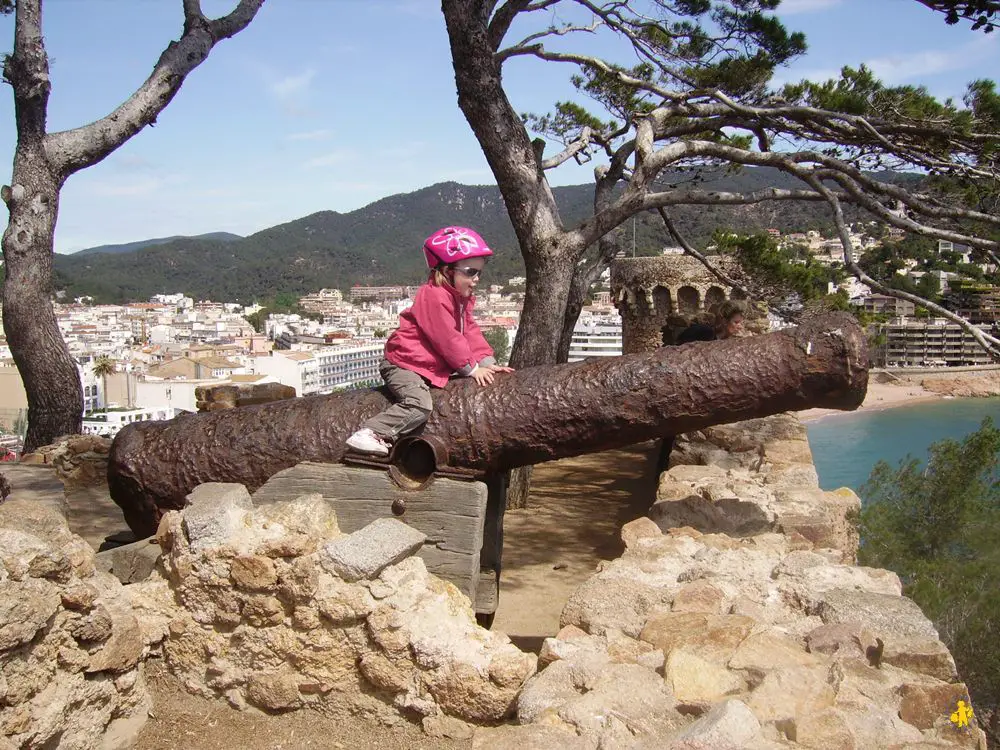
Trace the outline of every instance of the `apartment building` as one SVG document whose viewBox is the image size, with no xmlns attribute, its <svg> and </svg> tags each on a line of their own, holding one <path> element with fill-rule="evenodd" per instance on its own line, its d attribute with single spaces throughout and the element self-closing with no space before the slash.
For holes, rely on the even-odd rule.
<svg viewBox="0 0 1000 750">
<path fill-rule="evenodd" d="M 174 417 L 173 409 L 164 407 L 154 408 L 116 409 L 85 416 L 82 422 L 82 428 L 83 434 L 93 434 L 108 437 L 114 437 L 125 425 L 138 421 L 168 420 Z"/>
<path fill-rule="evenodd" d="M 978 345 L 973 337 L 959 326 L 944 319 L 919 320 L 910 318 L 902 318 L 887 325 L 884 330 L 887 335 L 886 350 L 886 363 L 892 367 L 962 366 L 991 364 L 990 359 L 986 352 Z M 989 326 L 979 326 L 983 331 L 989 331 Z"/>
<path fill-rule="evenodd" d="M 867 312 L 877 314 L 885 314 L 893 316 L 912 316 L 915 312 L 915 306 L 912 302 L 880 294 L 870 294 L 867 296 L 859 298 L 854 302 L 862 307 Z"/>
<path fill-rule="evenodd" d="M 328 393 L 338 389 L 369 382 L 382 382 L 378 367 L 383 355 L 385 345 L 381 342 L 352 341 L 337 345 L 306 350 L 276 350 L 269 355 L 250 358 L 250 366 L 255 373 L 271 375 L 277 382 L 293 387 L 299 396 Z"/>
<path fill-rule="evenodd" d="M 568 361 L 575 362 L 597 357 L 613 357 L 622 355 L 622 328 L 620 316 L 616 313 L 596 314 L 583 313 L 575 326 L 570 345 Z"/>
</svg>

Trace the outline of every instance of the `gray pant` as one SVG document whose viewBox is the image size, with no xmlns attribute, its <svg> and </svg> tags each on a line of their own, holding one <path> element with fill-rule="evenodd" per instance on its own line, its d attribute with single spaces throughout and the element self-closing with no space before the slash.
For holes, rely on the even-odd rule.
<svg viewBox="0 0 1000 750">
<path fill-rule="evenodd" d="M 397 366 L 386 360 L 382 360 L 379 369 L 383 379 L 396 402 L 387 409 L 364 423 L 363 427 L 370 429 L 381 437 L 393 440 L 404 434 L 414 431 L 426 422 L 432 410 L 432 401 L 429 384 L 417 373 Z"/>
</svg>

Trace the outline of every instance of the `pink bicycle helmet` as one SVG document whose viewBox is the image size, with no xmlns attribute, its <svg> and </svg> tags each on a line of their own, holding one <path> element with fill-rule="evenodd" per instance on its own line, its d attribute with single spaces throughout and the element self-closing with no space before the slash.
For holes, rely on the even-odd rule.
<svg viewBox="0 0 1000 750">
<path fill-rule="evenodd" d="M 471 229 L 457 226 L 449 226 L 438 230 L 425 240 L 423 249 L 428 267 L 432 269 L 453 263 L 465 258 L 492 256 L 492 252 L 480 235 Z"/>
</svg>

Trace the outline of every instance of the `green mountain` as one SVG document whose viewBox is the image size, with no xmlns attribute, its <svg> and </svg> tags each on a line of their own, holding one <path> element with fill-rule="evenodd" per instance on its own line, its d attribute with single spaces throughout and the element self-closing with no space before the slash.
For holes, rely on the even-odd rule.
<svg viewBox="0 0 1000 750">
<path fill-rule="evenodd" d="M 178 235 L 164 238 L 157 238 L 122 244 L 110 244 L 83 249 L 72 254 L 78 256 L 91 255 L 97 253 L 125 253 L 132 252 L 156 245 L 160 245 L 179 240 L 192 239 L 198 240 L 202 239 L 224 241 L 230 241 L 242 239 L 240 235 L 227 232 L 214 232 L 190 237 Z"/>
<path fill-rule="evenodd" d="M 301 294 L 324 288 L 348 289 L 351 285 L 418 284 L 427 274 L 420 248 L 424 238 L 436 228 L 450 224 L 472 226 L 486 238 L 496 254 L 488 269 L 487 282 L 524 274 L 522 258 L 497 186 L 470 186 L 449 182 L 385 198 L 350 213 L 323 211 L 239 239 L 221 240 L 204 236 L 175 239 L 130 252 L 59 255 L 55 256 L 55 284 L 71 298 L 87 294 L 102 302 L 146 300 L 153 294 L 183 292 L 198 299 L 250 302 L 282 292 Z M 671 209 L 672 217 L 694 242 L 705 243 L 717 229 L 751 231 L 774 227 L 786 232 L 815 228 L 831 233 L 832 225 L 821 203 L 776 202 L 745 206 L 684 206 Z M 704 190 L 746 191 L 768 187 L 794 187 L 793 179 L 770 168 L 748 168 L 732 174 L 720 169 L 670 173 L 664 183 Z M 592 213 L 593 189 L 589 184 L 553 189 L 565 223 L 569 226 Z M 636 218 L 634 230 L 636 255 L 658 254 L 670 241 L 656 212 Z M 630 221 L 622 229 L 625 248 L 631 252 L 633 227 Z"/>
</svg>

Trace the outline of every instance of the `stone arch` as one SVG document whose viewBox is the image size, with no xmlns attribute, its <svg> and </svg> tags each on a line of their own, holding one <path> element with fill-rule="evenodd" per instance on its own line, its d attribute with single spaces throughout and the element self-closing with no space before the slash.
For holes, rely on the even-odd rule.
<svg viewBox="0 0 1000 750">
<path fill-rule="evenodd" d="M 686 285 L 679 288 L 676 295 L 678 312 L 683 315 L 693 315 L 699 311 L 701 304 L 700 292 L 694 286 Z"/>
<path fill-rule="evenodd" d="M 663 315 L 671 313 L 673 308 L 670 291 L 667 287 L 658 284 L 653 290 L 652 294 L 655 311 L 659 314 Z"/>
<path fill-rule="evenodd" d="M 721 287 L 713 285 L 707 288 L 704 299 L 704 304 L 707 309 L 726 301 L 726 291 Z"/>
</svg>

